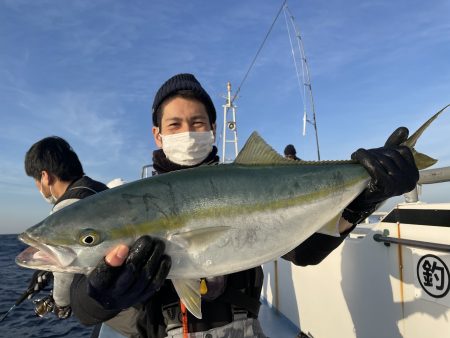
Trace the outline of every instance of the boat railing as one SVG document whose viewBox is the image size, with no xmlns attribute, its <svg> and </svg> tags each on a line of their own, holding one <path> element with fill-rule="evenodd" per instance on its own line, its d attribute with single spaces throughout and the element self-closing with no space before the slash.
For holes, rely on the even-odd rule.
<svg viewBox="0 0 450 338">
<path fill-rule="evenodd" d="M 150 164 L 146 165 L 145 164 L 142 168 L 141 174 L 141 178 L 145 178 L 153 176 L 154 172 L 153 163 Z"/>
<path fill-rule="evenodd" d="M 437 183 L 450 182 L 450 166 L 446 167 L 432 169 L 422 170 L 419 172 L 420 176 L 419 179 L 418 184 L 415 189 L 408 193 L 404 194 L 405 202 L 408 203 L 415 203 L 419 201 L 419 191 L 418 187 L 424 184 L 433 184 Z"/>
</svg>

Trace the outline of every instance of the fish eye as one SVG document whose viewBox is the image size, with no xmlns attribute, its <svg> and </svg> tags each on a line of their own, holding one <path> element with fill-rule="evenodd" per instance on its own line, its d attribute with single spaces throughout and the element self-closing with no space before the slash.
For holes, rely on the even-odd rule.
<svg viewBox="0 0 450 338">
<path fill-rule="evenodd" d="M 85 229 L 87 230 L 82 231 L 79 238 L 79 242 L 81 245 L 88 246 L 93 246 L 99 243 L 100 241 L 100 236 L 95 230 L 89 229 Z"/>
</svg>

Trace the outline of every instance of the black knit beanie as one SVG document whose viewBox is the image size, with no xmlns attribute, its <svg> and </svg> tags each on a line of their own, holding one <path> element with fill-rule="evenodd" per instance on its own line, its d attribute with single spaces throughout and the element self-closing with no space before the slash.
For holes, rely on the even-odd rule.
<svg viewBox="0 0 450 338">
<path fill-rule="evenodd" d="M 194 97 L 204 104 L 209 117 L 210 123 L 215 123 L 216 119 L 216 111 L 213 103 L 210 97 L 198 81 L 192 74 L 185 73 L 183 74 L 177 74 L 169 79 L 160 87 L 155 96 L 152 107 L 152 117 L 154 126 L 158 126 L 157 115 L 158 107 L 168 98 L 177 94 L 178 91 L 189 90 L 194 94 Z"/>
</svg>

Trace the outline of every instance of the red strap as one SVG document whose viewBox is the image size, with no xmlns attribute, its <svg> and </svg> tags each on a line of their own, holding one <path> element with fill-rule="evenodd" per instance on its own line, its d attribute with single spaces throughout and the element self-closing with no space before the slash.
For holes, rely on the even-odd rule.
<svg viewBox="0 0 450 338">
<path fill-rule="evenodd" d="M 187 310 L 183 302 L 181 301 L 180 300 L 180 305 L 182 317 L 183 336 L 183 338 L 188 338 L 188 319 Z"/>
</svg>

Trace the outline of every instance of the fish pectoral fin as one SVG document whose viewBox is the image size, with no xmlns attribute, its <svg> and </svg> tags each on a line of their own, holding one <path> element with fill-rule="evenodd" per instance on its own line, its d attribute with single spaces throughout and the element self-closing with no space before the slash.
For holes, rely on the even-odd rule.
<svg viewBox="0 0 450 338">
<path fill-rule="evenodd" d="M 201 306 L 200 279 L 172 279 L 172 282 L 178 295 L 180 299 L 186 307 L 188 311 L 192 313 L 196 318 L 201 319 L 202 317 Z"/>
<path fill-rule="evenodd" d="M 215 226 L 211 227 L 189 230 L 181 232 L 177 232 L 170 235 L 169 240 L 179 245 L 184 248 L 188 248 L 192 250 L 200 250 L 205 247 L 209 245 L 213 241 L 218 238 L 222 236 L 232 228 L 228 226 Z"/>
</svg>

